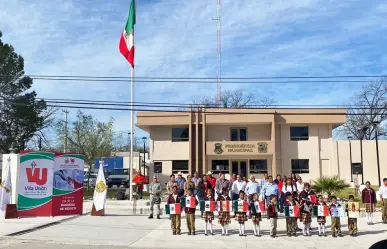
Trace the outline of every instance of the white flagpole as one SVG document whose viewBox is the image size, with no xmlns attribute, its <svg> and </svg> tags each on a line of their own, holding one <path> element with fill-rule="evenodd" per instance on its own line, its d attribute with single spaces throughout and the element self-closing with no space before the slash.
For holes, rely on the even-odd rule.
<svg viewBox="0 0 387 249">
<path fill-rule="evenodd" d="M 130 197 L 129 195 L 129 200 L 132 200 L 133 193 L 133 189 L 132 185 L 133 181 L 133 165 L 134 161 L 133 154 L 133 139 L 134 127 L 133 129 L 134 123 L 133 107 L 134 95 L 134 69 L 132 66 L 131 71 L 131 93 L 130 100 L 131 104 L 130 107 L 131 107 L 130 116 L 131 120 L 130 121 L 131 128 L 129 129 L 131 130 L 130 137 L 130 158 L 129 183 L 129 191 Z"/>
</svg>

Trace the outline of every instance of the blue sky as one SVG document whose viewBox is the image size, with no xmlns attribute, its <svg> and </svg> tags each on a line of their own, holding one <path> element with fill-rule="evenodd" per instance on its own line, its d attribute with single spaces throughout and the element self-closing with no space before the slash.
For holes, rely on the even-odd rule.
<svg viewBox="0 0 387 249">
<path fill-rule="evenodd" d="M 222 77 L 284 76 L 365 75 L 386 75 L 387 56 L 386 52 L 387 36 L 387 3 L 383 1 L 283 0 L 272 1 L 254 0 L 222 0 Z M 3 40 L 14 45 L 16 51 L 24 56 L 26 74 L 52 75 L 130 76 L 130 67 L 118 50 L 118 42 L 128 14 L 130 0 L 101 1 L 74 1 L 44 0 L 38 1 L 0 0 L 0 28 L 3 32 Z M 136 76 L 171 77 L 216 77 L 216 23 L 212 19 L 216 13 L 216 0 L 157 0 L 137 0 L 137 23 L 135 32 L 136 56 Z M 352 95 L 361 88 L 362 83 L 348 84 L 295 84 L 223 84 L 223 89 L 243 88 L 257 96 L 270 96 L 280 104 L 345 104 Z M 55 98 L 130 101 L 129 83 L 119 82 L 53 82 L 35 80 L 34 87 L 40 97 Z M 164 84 L 145 83 L 136 85 L 135 101 L 185 103 L 215 94 L 215 84 Z M 116 121 L 115 130 L 120 131 L 129 130 L 129 112 L 86 111 L 106 121 L 112 115 Z M 70 120 L 77 110 L 72 109 Z M 145 133 L 134 131 L 141 137 Z"/>
</svg>

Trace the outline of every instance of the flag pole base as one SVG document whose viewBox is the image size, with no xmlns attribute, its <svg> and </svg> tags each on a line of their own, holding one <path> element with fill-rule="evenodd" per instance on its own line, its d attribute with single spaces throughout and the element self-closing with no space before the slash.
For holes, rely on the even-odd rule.
<svg viewBox="0 0 387 249">
<path fill-rule="evenodd" d="M 93 203 L 91 214 L 91 216 L 104 216 L 105 214 L 105 209 L 102 209 L 98 211 L 96 210 L 94 205 Z"/>
<path fill-rule="evenodd" d="M 19 218 L 17 210 L 17 205 L 15 204 L 6 204 L 5 207 L 5 217 L 3 218 L 8 219 L 15 219 Z"/>
</svg>

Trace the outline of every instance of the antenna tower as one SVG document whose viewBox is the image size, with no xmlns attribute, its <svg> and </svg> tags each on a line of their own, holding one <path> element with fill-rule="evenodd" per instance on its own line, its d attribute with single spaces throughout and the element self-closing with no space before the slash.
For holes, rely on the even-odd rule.
<svg viewBox="0 0 387 249">
<path fill-rule="evenodd" d="M 212 19 L 217 21 L 216 28 L 217 26 L 217 81 L 216 85 L 217 89 L 216 98 L 217 105 L 220 106 L 221 104 L 221 0 L 217 0 L 217 7 L 216 18 Z"/>
</svg>

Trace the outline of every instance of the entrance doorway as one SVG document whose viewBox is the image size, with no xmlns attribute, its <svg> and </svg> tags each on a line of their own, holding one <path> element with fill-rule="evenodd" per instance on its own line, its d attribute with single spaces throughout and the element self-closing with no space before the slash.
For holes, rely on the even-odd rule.
<svg viewBox="0 0 387 249">
<path fill-rule="evenodd" d="M 231 164 L 232 165 L 231 170 L 232 171 L 231 174 L 240 174 L 242 178 L 245 177 L 247 178 L 247 161 L 243 160 L 239 161 L 232 161 Z"/>
</svg>

